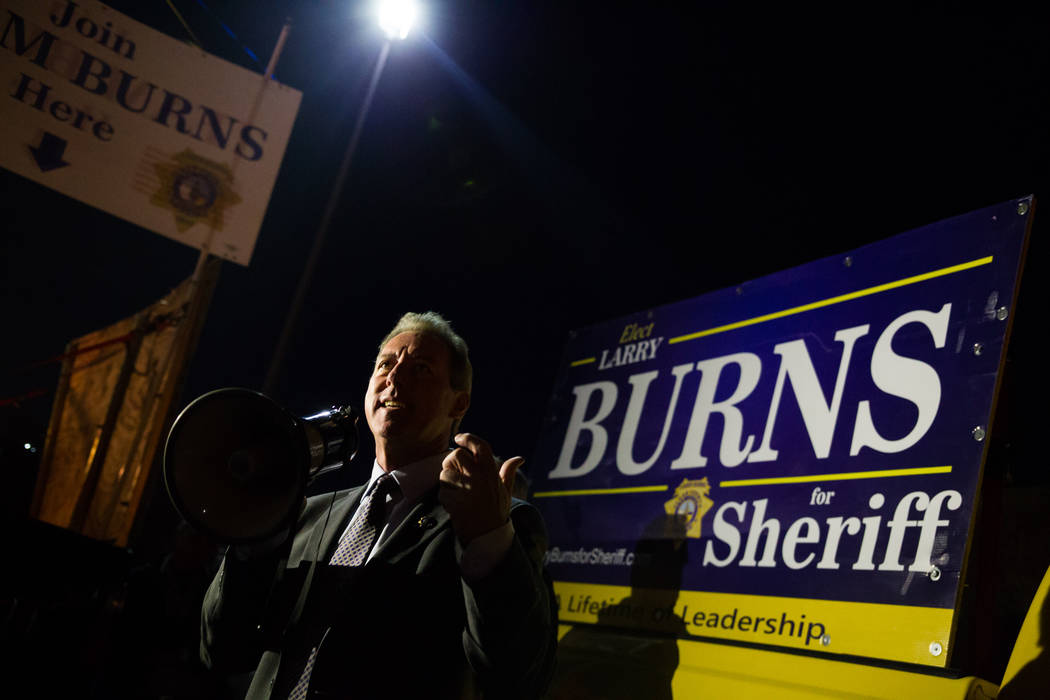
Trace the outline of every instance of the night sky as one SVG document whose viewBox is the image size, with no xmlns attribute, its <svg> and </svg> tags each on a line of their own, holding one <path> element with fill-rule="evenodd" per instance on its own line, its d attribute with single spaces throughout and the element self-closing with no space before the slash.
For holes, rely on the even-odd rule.
<svg viewBox="0 0 1050 700">
<path fill-rule="evenodd" d="M 532 455 L 567 333 L 572 329 L 729 286 L 995 203 L 1048 189 L 1050 58 L 1048 22 L 1014 7 L 986 17 L 945 11 L 892 12 L 879 6 L 822 12 L 734 3 L 631 4 L 456 0 L 426 3 L 426 25 L 391 53 L 273 395 L 299 415 L 342 402 L 360 406 L 377 342 L 403 311 L 433 309 L 445 314 L 470 343 L 475 373 L 474 401 L 463 427 L 488 438 L 500 454 Z M 243 43 L 265 64 L 286 15 L 295 23 L 275 77 L 304 93 L 301 107 L 249 268 L 225 262 L 180 404 L 222 385 L 261 388 L 383 39 L 364 2 L 253 0 L 176 1 L 205 51 L 260 72 Z M 130 315 L 164 295 L 192 272 L 198 252 L 4 171 L 1 175 L 0 297 L 5 341 L 0 346 L 0 400 L 44 389 L 44 394 L 3 408 L 9 423 L 43 438 L 59 366 L 24 367 L 61 353 L 68 340 Z M 1045 386 L 1034 317 L 1045 296 L 1042 218 L 1037 210 L 1011 354 L 1016 435 L 1040 426 L 1033 411 Z M 175 38 L 189 37 L 165 1 L 110 3 L 112 7 Z M 323 485 L 357 480 L 348 472 Z M 368 439 L 358 462 L 371 462 Z"/>
</svg>

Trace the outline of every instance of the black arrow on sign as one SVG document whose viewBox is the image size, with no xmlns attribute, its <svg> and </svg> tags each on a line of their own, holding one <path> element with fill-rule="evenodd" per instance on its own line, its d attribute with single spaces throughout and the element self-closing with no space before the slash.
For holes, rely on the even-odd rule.
<svg viewBox="0 0 1050 700">
<path fill-rule="evenodd" d="M 44 132 L 39 147 L 29 146 L 35 160 L 42 172 L 47 172 L 70 164 L 62 158 L 68 141 L 48 132 Z"/>
</svg>

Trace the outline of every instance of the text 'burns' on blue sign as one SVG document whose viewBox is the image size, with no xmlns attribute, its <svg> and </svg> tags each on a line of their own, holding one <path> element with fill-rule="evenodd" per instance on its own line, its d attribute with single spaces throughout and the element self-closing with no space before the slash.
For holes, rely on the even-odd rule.
<svg viewBox="0 0 1050 700">
<path fill-rule="evenodd" d="M 625 586 L 633 581 L 639 542 L 651 535 L 653 523 L 669 516 L 681 525 L 689 555 L 674 585 L 682 590 L 952 608 L 956 600 L 1012 305 L 1031 213 L 1028 197 L 924 227 L 860 249 L 729 288 L 571 333 L 538 452 L 533 496 L 552 530 L 547 562 L 556 580 Z"/>
</svg>

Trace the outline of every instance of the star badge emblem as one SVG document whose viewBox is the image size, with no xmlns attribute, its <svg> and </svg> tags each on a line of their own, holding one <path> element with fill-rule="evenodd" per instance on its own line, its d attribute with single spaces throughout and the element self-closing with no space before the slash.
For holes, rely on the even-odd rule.
<svg viewBox="0 0 1050 700">
<path fill-rule="evenodd" d="M 160 180 L 160 185 L 150 199 L 151 203 L 173 212 L 177 229 L 181 233 L 198 223 L 204 223 L 217 231 L 223 231 L 224 211 L 229 207 L 237 204 L 243 200 L 233 189 L 233 175 L 229 166 L 205 158 L 185 149 L 166 162 L 155 163 L 153 167 Z"/>
<path fill-rule="evenodd" d="M 690 538 L 700 538 L 702 533 L 701 526 L 702 519 L 714 503 L 709 494 L 711 489 L 708 479 L 705 477 L 698 480 L 683 479 L 682 483 L 676 488 L 673 498 L 665 502 L 664 507 L 666 514 L 678 518 L 684 527 L 686 536 Z"/>
</svg>

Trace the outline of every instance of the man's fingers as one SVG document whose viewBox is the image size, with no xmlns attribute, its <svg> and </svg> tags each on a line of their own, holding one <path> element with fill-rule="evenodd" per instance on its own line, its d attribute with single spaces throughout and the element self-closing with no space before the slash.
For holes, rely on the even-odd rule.
<svg viewBox="0 0 1050 700">
<path fill-rule="evenodd" d="M 439 485 L 442 487 L 449 487 L 457 489 L 461 489 L 468 488 L 468 482 L 464 480 L 462 473 L 452 469 L 443 469 L 439 476 Z"/>
<path fill-rule="evenodd" d="M 475 457 L 470 451 L 464 448 L 456 448 L 449 453 L 442 461 L 442 468 L 457 471 L 465 474 L 469 474 L 475 462 Z"/>
<path fill-rule="evenodd" d="M 515 478 L 517 471 L 524 463 L 525 459 L 521 457 L 514 457 L 505 461 L 500 469 L 500 478 L 506 488 L 512 492 Z"/>
<path fill-rule="evenodd" d="M 489 444 L 483 439 L 476 435 L 469 433 L 459 433 L 454 436 L 454 442 L 462 448 L 469 450 L 472 453 L 479 463 L 494 463 L 493 454 Z"/>
</svg>

